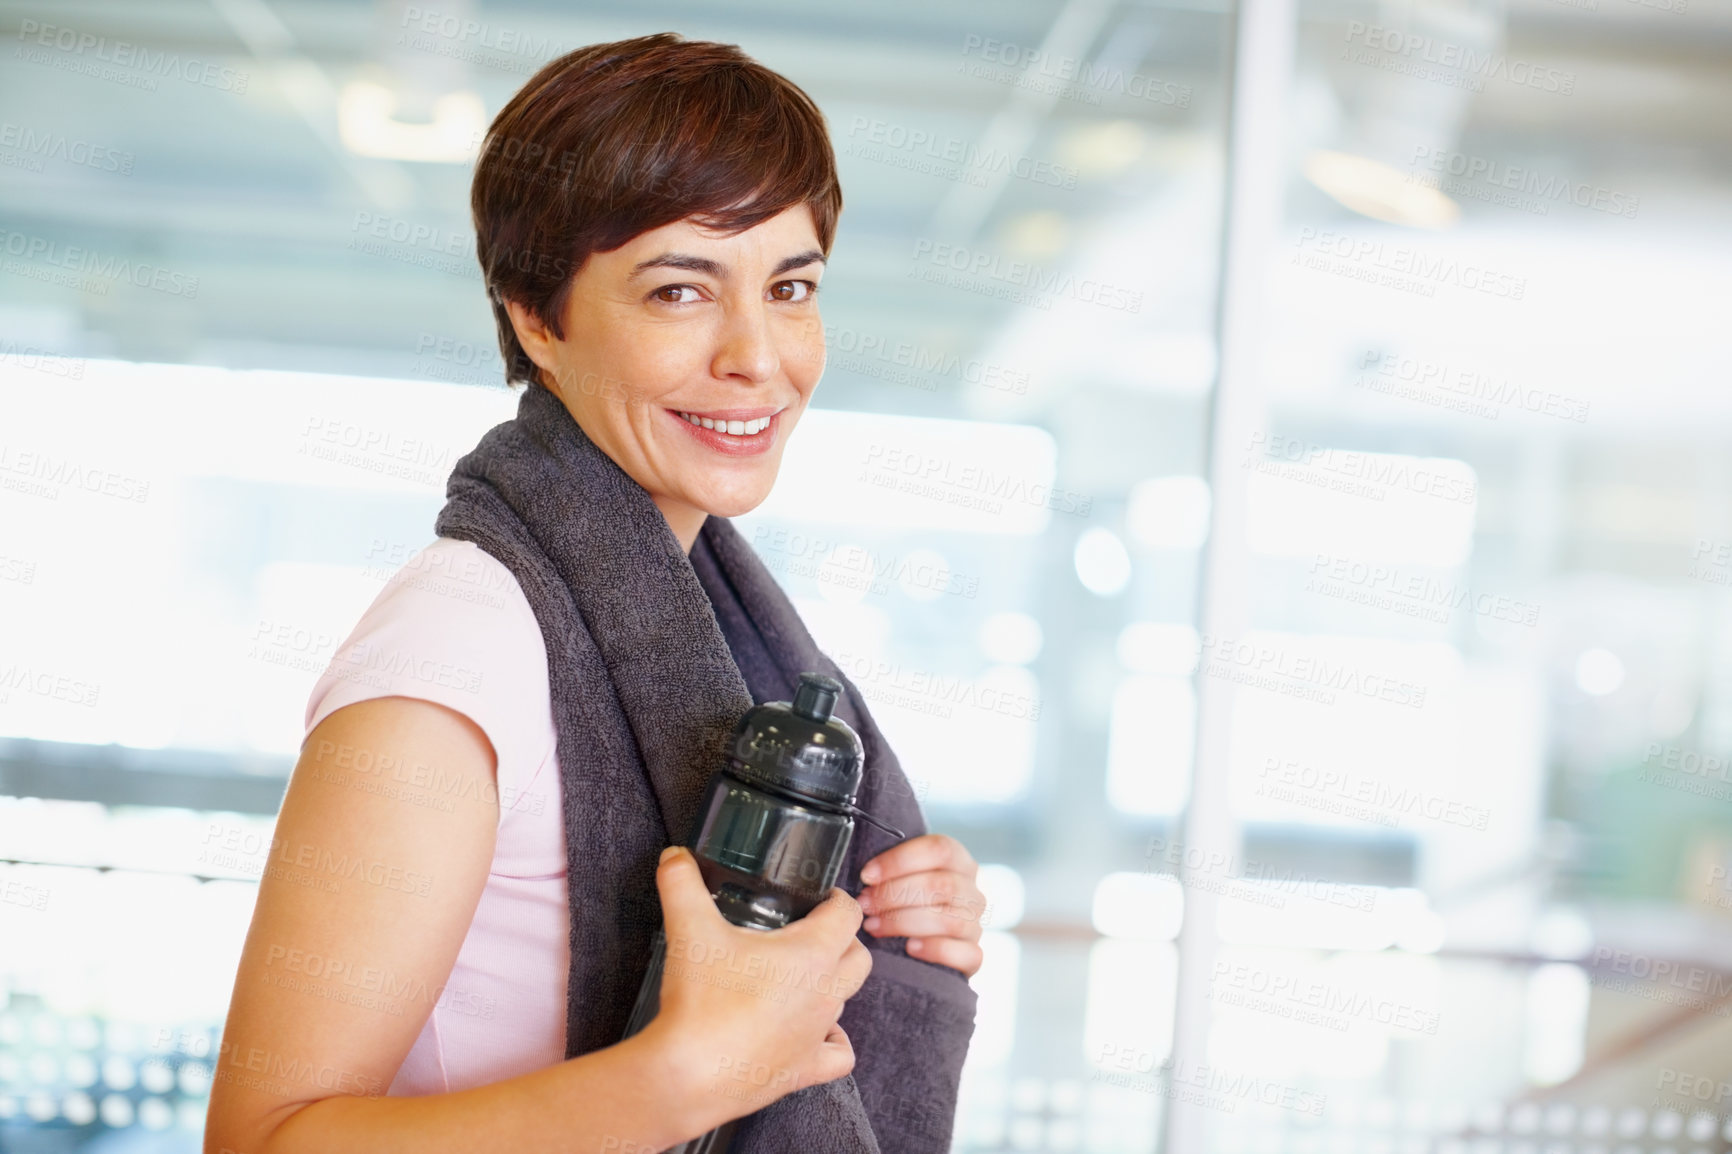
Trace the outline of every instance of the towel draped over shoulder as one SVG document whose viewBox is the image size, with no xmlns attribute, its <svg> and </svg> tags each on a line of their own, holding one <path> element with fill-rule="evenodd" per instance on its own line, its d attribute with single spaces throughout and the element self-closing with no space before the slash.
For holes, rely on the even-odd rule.
<svg viewBox="0 0 1732 1154">
<path fill-rule="evenodd" d="M 534 613 L 546 646 L 563 804 L 571 933 L 566 1057 L 582 1055 L 620 1041 L 662 919 L 654 872 L 661 849 L 688 836 L 704 785 L 724 758 L 734 723 L 753 703 L 790 699 L 801 671 L 825 671 L 846 688 L 835 712 L 860 734 L 866 757 L 859 806 L 913 837 L 927 830 L 914 793 L 854 683 L 817 647 L 784 592 L 730 520 L 710 516 L 688 557 L 650 496 L 586 435 L 556 395 L 534 383 L 521 396 L 517 418 L 494 427 L 454 467 L 435 528 L 439 535 L 472 541 L 514 573 Z M 786 1095 L 743 1122 L 732 1143 L 735 1154 L 942 1154 L 949 1150 L 961 1069 L 973 1028 L 977 997 L 961 973 L 907 956 L 904 939 L 862 936 L 874 956 L 871 974 L 840 1016 L 857 1056 L 853 1074 Z M 857 896 L 860 866 L 895 843 L 888 834 L 859 822 L 838 885 Z"/>
</svg>

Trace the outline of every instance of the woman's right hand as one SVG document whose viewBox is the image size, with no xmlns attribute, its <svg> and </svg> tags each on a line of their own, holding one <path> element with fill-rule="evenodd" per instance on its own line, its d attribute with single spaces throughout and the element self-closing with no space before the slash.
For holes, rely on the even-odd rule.
<svg viewBox="0 0 1732 1154">
<path fill-rule="evenodd" d="M 723 918 L 706 887 L 695 857 L 685 847 L 669 847 L 656 872 L 668 945 L 661 985 L 659 1013 L 643 1033 L 659 1034 L 692 1092 L 691 1107 L 717 1124 L 752 1112 L 793 1091 L 839 1078 L 853 1071 L 854 1053 L 838 1021 L 846 1000 L 861 987 L 872 967 L 870 952 L 856 938 L 864 914 L 856 901 L 838 887 L 804 918 L 773 932 L 741 928 Z"/>
</svg>

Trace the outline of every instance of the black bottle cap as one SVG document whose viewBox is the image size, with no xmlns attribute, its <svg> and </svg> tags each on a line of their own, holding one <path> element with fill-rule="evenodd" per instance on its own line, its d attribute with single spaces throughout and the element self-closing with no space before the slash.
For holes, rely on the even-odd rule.
<svg viewBox="0 0 1732 1154">
<path fill-rule="evenodd" d="M 800 675 L 800 684 L 796 691 L 792 704 L 793 712 L 804 718 L 822 724 L 830 719 L 842 688 L 836 680 L 820 673 L 807 672 Z"/>
<path fill-rule="evenodd" d="M 858 735 L 832 711 L 843 690 L 838 680 L 817 672 L 802 672 L 793 702 L 766 702 L 747 711 L 736 725 L 730 767 L 735 776 L 821 807 L 852 806 L 863 777 L 863 749 Z"/>
</svg>

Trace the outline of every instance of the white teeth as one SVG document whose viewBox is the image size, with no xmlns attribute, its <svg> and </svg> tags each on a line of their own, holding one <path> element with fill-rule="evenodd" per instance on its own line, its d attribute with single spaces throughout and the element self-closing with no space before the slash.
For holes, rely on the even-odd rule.
<svg viewBox="0 0 1732 1154">
<path fill-rule="evenodd" d="M 763 417 L 748 421 L 718 421 L 688 413 L 681 412 L 677 414 L 694 425 L 736 436 L 745 436 L 754 435 L 768 427 L 772 417 Z"/>
</svg>

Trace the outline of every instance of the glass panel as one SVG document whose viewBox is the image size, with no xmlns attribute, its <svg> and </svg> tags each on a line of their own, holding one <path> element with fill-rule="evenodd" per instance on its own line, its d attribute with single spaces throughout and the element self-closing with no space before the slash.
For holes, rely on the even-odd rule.
<svg viewBox="0 0 1732 1154">
<path fill-rule="evenodd" d="M 1292 1089 L 1291 1100 L 1235 1111 L 1203 1109 L 1209 1150 L 1530 1150 L 1723 1148 L 1725 876 L 1723 642 L 1728 564 L 1723 377 L 1729 348 L 1709 302 L 1727 299 L 1732 196 L 1724 132 L 1696 110 L 1717 100 L 1727 70 L 1718 14 L 1669 3 L 1382 4 L 1305 2 L 1282 128 L 1288 173 L 1283 230 L 1269 262 L 1260 390 L 1267 417 L 1227 464 L 1248 471 L 1249 628 L 1243 638 L 1203 640 L 1199 676 L 1231 679 L 1231 798 L 1246 843 L 1244 875 L 1298 879 L 1281 910 L 1225 901 L 1213 974 L 1178 997 L 1210 1000 L 1209 1058 Z"/>
</svg>

